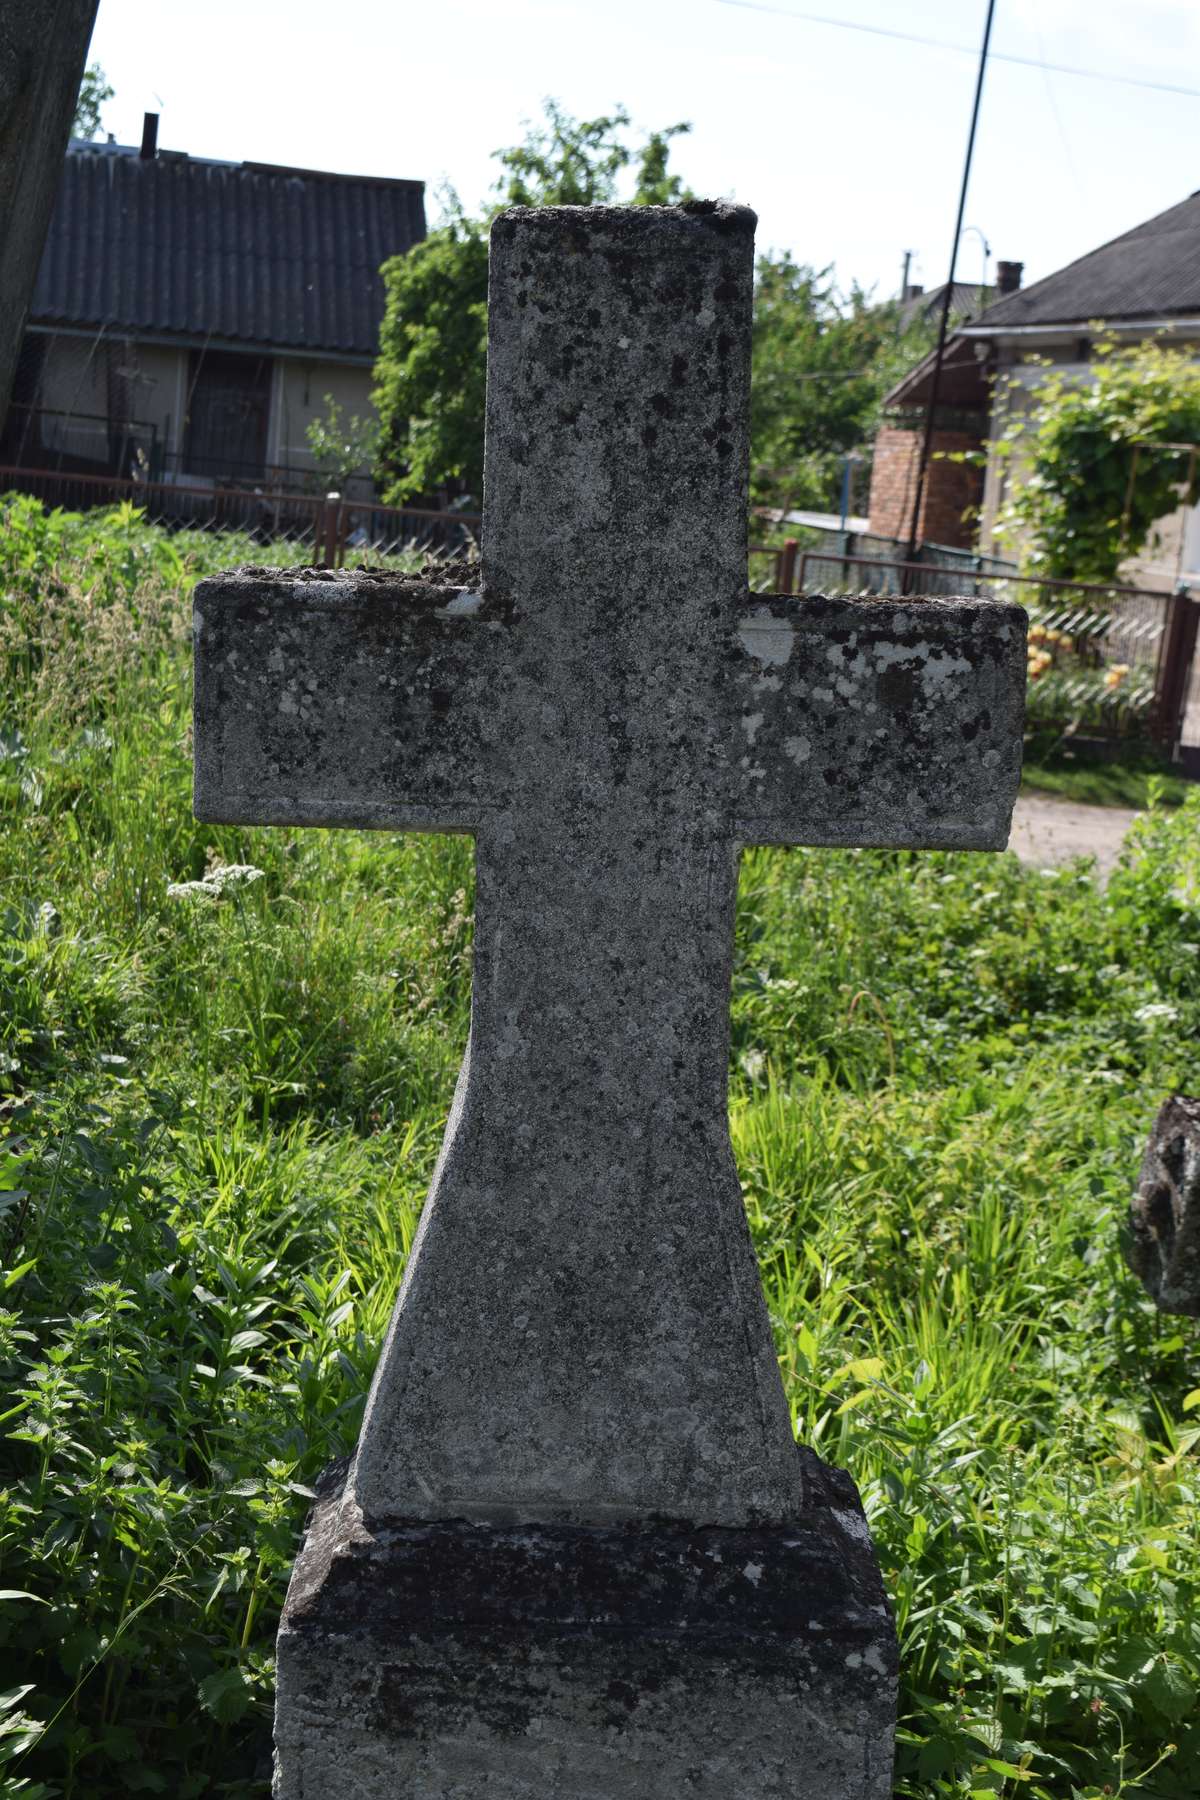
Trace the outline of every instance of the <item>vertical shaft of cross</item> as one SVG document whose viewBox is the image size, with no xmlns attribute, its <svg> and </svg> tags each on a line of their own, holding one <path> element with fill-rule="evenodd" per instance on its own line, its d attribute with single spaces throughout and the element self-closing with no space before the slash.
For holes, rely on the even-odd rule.
<svg viewBox="0 0 1200 1800">
<path fill-rule="evenodd" d="M 749 344 L 754 216 L 747 208 L 699 202 L 694 209 L 562 208 L 509 211 L 493 223 L 490 254 L 488 383 L 483 546 L 484 590 L 509 603 L 550 657 L 579 658 L 598 620 L 639 636 L 631 663 L 644 668 L 656 642 L 682 689 L 693 657 L 709 684 L 714 643 L 732 623 L 746 585 Z"/>
<path fill-rule="evenodd" d="M 364 1513 L 596 1519 L 657 1515 L 731 1523 L 792 1516 L 800 1501 L 797 1459 L 727 1135 L 726 1056 L 737 853 L 731 833 L 721 660 L 746 580 L 745 444 L 753 216 L 739 208 L 643 216 L 606 208 L 503 215 L 493 227 L 484 556 L 484 603 L 510 614 L 523 733 L 519 801 L 484 823 L 477 837 L 476 957 L 470 1053 L 442 1159 L 368 1413 L 354 1481 Z M 618 387 L 602 378 L 615 360 L 627 376 Z"/>
</svg>

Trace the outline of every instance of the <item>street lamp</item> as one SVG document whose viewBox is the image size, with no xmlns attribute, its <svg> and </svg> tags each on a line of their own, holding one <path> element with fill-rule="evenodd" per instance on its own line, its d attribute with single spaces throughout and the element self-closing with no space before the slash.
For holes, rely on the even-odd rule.
<svg viewBox="0 0 1200 1800">
<path fill-rule="evenodd" d="M 853 470 L 862 464 L 865 459 L 862 455 L 854 451 L 850 451 L 845 456 L 843 465 L 841 495 L 841 511 L 840 530 L 846 532 L 850 506 Z"/>
<path fill-rule="evenodd" d="M 983 261 L 979 300 L 980 311 L 982 311 L 986 303 L 985 299 L 987 283 L 987 267 L 990 256 L 990 246 L 980 228 L 968 225 L 963 227 L 960 237 L 968 232 L 973 233 L 979 238 L 982 249 Z"/>
</svg>

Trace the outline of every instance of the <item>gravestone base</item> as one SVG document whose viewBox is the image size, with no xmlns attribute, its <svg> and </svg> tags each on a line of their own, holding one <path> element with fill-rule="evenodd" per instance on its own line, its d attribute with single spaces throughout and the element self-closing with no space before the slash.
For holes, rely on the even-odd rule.
<svg viewBox="0 0 1200 1800">
<path fill-rule="evenodd" d="M 672 1521 L 593 1526 L 404 1521 L 370 1526 L 337 1485 L 318 1500 L 290 1586 L 279 1636 L 275 1795 L 277 1800 L 653 1800 L 686 1795 L 712 1800 L 889 1800 L 898 1659 L 894 1629 L 856 1490 L 848 1476 L 802 1451 L 806 1504 L 798 1524 L 766 1529 L 692 1528 Z"/>
</svg>

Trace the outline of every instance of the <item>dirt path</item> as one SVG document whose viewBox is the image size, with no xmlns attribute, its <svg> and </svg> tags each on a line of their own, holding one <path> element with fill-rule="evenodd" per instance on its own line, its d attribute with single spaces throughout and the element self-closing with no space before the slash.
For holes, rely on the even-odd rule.
<svg viewBox="0 0 1200 1800">
<path fill-rule="evenodd" d="M 1043 867 L 1058 866 L 1080 855 L 1095 856 L 1100 880 L 1106 879 L 1116 862 L 1123 839 L 1137 813 L 1130 808 L 1090 805 L 1038 794 L 1021 794 L 1016 804 L 1009 846 L 1024 862 Z"/>
</svg>

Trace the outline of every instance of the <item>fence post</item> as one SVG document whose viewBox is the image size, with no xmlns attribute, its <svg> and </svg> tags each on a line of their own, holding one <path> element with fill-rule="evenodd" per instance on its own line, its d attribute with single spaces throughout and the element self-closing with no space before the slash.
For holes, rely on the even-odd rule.
<svg viewBox="0 0 1200 1800">
<path fill-rule="evenodd" d="M 315 532 L 314 561 L 316 566 L 332 569 L 337 566 L 338 546 L 338 516 L 340 509 L 340 495 L 335 491 L 326 494 L 317 511 Z"/>
<path fill-rule="evenodd" d="M 1169 756 L 1173 756 L 1179 741 L 1192 661 L 1195 652 L 1200 621 L 1200 605 L 1185 588 L 1179 588 L 1167 602 L 1167 617 L 1156 678 L 1154 701 L 1154 729 Z"/>
<path fill-rule="evenodd" d="M 795 590 L 795 575 L 798 541 L 789 537 L 785 542 L 782 550 L 777 553 L 776 561 L 777 591 L 784 594 L 792 594 Z"/>
</svg>

